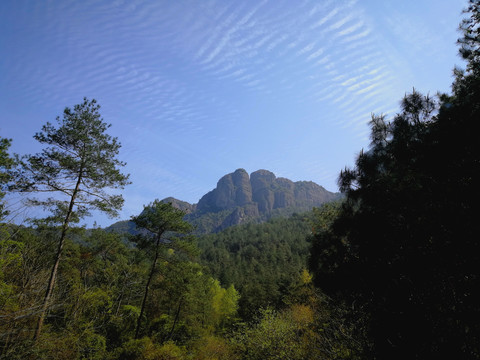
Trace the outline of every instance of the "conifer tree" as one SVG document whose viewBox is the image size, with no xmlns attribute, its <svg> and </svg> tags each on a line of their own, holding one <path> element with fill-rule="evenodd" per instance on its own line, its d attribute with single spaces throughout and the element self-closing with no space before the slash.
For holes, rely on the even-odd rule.
<svg viewBox="0 0 480 360">
<path fill-rule="evenodd" d="M 5 195 L 4 189 L 7 185 L 11 179 L 11 171 L 15 163 L 14 159 L 8 154 L 8 148 L 10 147 L 11 141 L 10 139 L 2 138 L 0 136 L 0 220 L 4 218 L 8 213 L 4 208 L 5 208 L 4 204 L 2 200 Z"/>
<path fill-rule="evenodd" d="M 340 174 L 338 185 L 347 198 L 333 224 L 314 235 L 310 265 L 315 274 L 316 283 L 331 296 L 346 303 L 353 310 L 351 316 L 365 321 L 370 344 L 366 346 L 369 358 L 441 358 L 447 356 L 457 359 L 480 359 L 480 353 L 480 297 L 475 290 L 480 286 L 478 266 L 480 259 L 480 245 L 476 229 L 478 200 L 480 164 L 476 126 L 480 117 L 480 77 L 478 56 L 479 52 L 480 0 L 471 0 L 467 11 L 471 15 L 462 23 L 461 54 L 469 62 L 465 71 L 456 70 L 451 95 L 440 95 L 438 103 L 416 92 L 405 96 L 401 104 L 402 110 L 390 123 L 382 116 L 374 117 L 371 122 L 371 147 L 358 155 L 354 169 L 347 169 Z"/>
<path fill-rule="evenodd" d="M 140 314 L 138 318 L 135 334 L 135 338 L 138 338 L 140 330 L 142 318 L 144 313 L 150 285 L 156 269 L 156 265 L 160 254 L 161 245 L 166 243 L 171 247 L 175 246 L 172 242 L 163 238 L 166 232 L 186 233 L 191 231 L 192 227 L 190 224 L 183 220 L 185 214 L 183 211 L 173 207 L 171 203 L 163 203 L 156 199 L 154 202 L 145 207 L 141 214 L 132 218 L 137 227 L 146 230 L 149 238 L 154 245 L 154 256 L 145 287 L 144 295 L 141 306 Z"/>
<path fill-rule="evenodd" d="M 121 189 L 129 183 L 127 175 L 121 173 L 118 169 L 126 164 L 116 159 L 121 145 L 115 137 L 110 136 L 106 132 L 111 125 L 105 123 L 99 112 L 100 107 L 94 99 L 90 101 L 85 97 L 81 104 L 75 105 L 73 109 L 65 108 L 62 118 L 56 117 L 57 127 L 48 121 L 37 134 L 33 137 L 42 144 L 48 145 L 39 153 L 21 158 L 21 171 L 18 185 L 23 192 L 44 193 L 57 195 L 51 197 L 29 198 L 30 203 L 51 210 L 53 216 L 48 219 L 61 224 L 57 248 L 34 336 L 35 341 L 39 337 L 50 302 L 65 241 L 70 224 L 89 214 L 91 210 L 99 210 L 115 217 L 123 204 L 122 195 L 112 195 L 107 189 Z"/>
</svg>

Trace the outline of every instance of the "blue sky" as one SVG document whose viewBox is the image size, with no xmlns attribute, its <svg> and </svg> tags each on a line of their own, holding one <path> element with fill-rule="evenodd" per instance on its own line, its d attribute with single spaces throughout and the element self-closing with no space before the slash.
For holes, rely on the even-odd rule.
<svg viewBox="0 0 480 360">
<path fill-rule="evenodd" d="M 301 0 L 235 1 L 224 0 L 166 1 L 135 1 L 1 0 L 0 5 L 0 136 L 13 139 L 12 152 L 23 154 L 38 152 L 40 148 L 32 137 L 47 121 L 53 122 L 65 107 L 80 103 L 84 96 L 98 100 L 104 120 L 112 125 L 109 132 L 122 142 L 120 158 L 125 161 L 133 183 L 124 190 L 125 205 L 120 218 L 125 219 L 140 212 L 143 204 L 170 196 L 193 203 L 213 188 L 220 177 L 241 167 L 251 172 L 266 168 L 279 176 L 295 180 L 311 180 L 331 191 L 337 191 L 336 179 L 340 170 L 353 164 L 356 154 L 369 143 L 368 123 L 372 113 L 394 116 L 403 95 L 414 87 L 422 92 L 434 94 L 438 91 L 449 91 L 453 66 L 463 64 L 457 54 L 458 26 L 466 0 L 359 0 L 345 1 Z M 99 224 L 108 225 L 113 221 L 101 216 L 94 216 Z"/>
</svg>

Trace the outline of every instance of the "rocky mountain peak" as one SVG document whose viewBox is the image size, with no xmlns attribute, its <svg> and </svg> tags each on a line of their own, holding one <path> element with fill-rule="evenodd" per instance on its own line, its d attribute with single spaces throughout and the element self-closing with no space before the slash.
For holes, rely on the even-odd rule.
<svg viewBox="0 0 480 360">
<path fill-rule="evenodd" d="M 248 173 L 243 169 L 238 169 L 233 173 L 231 173 L 224 176 L 218 181 L 216 188 L 205 195 L 201 198 L 197 206 L 197 209 L 204 212 L 209 211 L 219 211 L 245 205 L 252 201 L 252 190 Z"/>
<path fill-rule="evenodd" d="M 224 175 L 217 183 L 216 187 L 201 198 L 197 204 L 191 204 L 171 197 L 163 200 L 186 212 L 186 220 L 197 226 L 197 232 L 204 233 L 220 231 L 230 226 L 252 221 L 257 222 L 264 221 L 273 216 L 287 216 L 295 212 L 304 212 L 340 197 L 338 193 L 329 192 L 322 187 L 311 181 L 303 181 L 295 182 L 281 177 L 277 178 L 274 173 L 264 169 L 255 171 L 249 175 L 244 169 L 237 169 L 232 173 Z"/>
<path fill-rule="evenodd" d="M 322 187 L 312 182 L 294 182 L 285 178 L 277 178 L 274 173 L 263 169 L 253 172 L 249 175 L 244 169 L 239 169 L 222 177 L 218 182 L 216 188 L 205 195 L 201 198 L 196 208 L 196 214 L 198 218 L 207 213 L 212 213 L 228 212 L 219 228 L 224 228 L 254 218 L 269 218 L 276 210 L 289 209 L 293 211 L 306 211 L 325 202 L 335 199 L 339 195 L 327 191 Z"/>
</svg>

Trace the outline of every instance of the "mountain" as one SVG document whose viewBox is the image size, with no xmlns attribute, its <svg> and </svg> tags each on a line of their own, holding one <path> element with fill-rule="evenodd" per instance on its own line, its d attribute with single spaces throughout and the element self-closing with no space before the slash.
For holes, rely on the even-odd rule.
<svg viewBox="0 0 480 360">
<path fill-rule="evenodd" d="M 278 215 L 290 215 L 296 212 L 310 211 L 312 208 L 339 198 L 339 194 L 330 192 L 313 182 L 302 181 L 294 182 L 286 178 L 276 177 L 274 173 L 266 170 L 259 170 L 249 174 L 243 169 L 239 169 L 234 172 L 223 176 L 218 182 L 216 188 L 202 197 L 196 206 L 195 210 L 185 217 L 195 225 L 201 233 L 217 232 L 233 225 L 249 222 L 261 222 Z"/>
<path fill-rule="evenodd" d="M 233 172 L 222 177 L 218 182 L 216 188 L 204 195 L 197 204 L 192 204 L 170 197 L 161 201 L 171 203 L 178 208 L 184 210 L 187 214 L 185 219 L 194 225 L 197 233 L 207 233 L 218 232 L 231 226 L 250 222 L 257 223 L 265 221 L 276 216 L 288 216 L 296 213 L 308 211 L 325 203 L 338 199 L 342 195 L 330 192 L 313 182 L 309 181 L 302 181 L 294 182 L 286 178 L 276 177 L 274 173 L 267 170 L 259 170 L 249 174 L 243 169 L 238 169 Z M 107 229 L 114 231 L 121 229 L 131 229 L 131 224 L 126 226 L 125 221 L 114 224 Z"/>
</svg>

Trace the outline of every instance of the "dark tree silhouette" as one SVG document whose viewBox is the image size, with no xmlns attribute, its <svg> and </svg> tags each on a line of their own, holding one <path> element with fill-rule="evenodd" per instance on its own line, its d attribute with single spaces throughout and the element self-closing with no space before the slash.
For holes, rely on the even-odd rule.
<svg viewBox="0 0 480 360">
<path fill-rule="evenodd" d="M 371 147 L 358 155 L 355 168 L 342 171 L 339 178 L 340 190 L 346 194 L 346 200 L 337 218 L 329 228 L 316 234 L 312 247 L 310 263 L 317 284 L 329 294 L 349 304 L 356 314 L 367 320 L 365 329 L 372 345 L 365 350 L 370 358 L 442 358 L 448 355 L 456 359 L 480 359 L 480 298 L 475 290 L 479 288 L 480 243 L 475 230 L 474 209 L 478 207 L 478 192 L 480 161 L 475 125 L 480 119 L 480 82 L 478 56 L 479 1 L 471 0 L 469 10 L 472 16 L 463 22 L 462 54 L 469 61 L 466 72 L 457 70 L 452 95 L 440 95 L 437 103 L 430 98 L 415 91 L 405 96 L 401 104 L 403 111 L 388 123 L 383 116 L 372 117 L 371 126 Z"/>
</svg>

